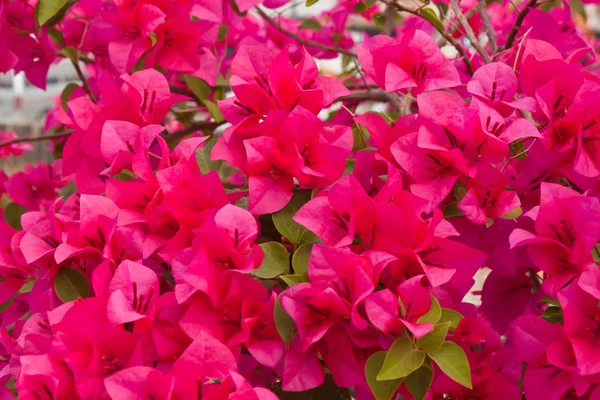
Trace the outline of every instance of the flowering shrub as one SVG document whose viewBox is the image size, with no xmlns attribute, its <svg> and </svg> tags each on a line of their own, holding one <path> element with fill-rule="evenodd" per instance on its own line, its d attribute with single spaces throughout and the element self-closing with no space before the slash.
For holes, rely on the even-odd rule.
<svg viewBox="0 0 600 400">
<path fill-rule="evenodd" d="M 600 399 L 600 200 L 600 78 L 596 54 L 598 44 L 583 26 L 585 15 L 580 2 L 453 0 L 427 2 L 391 0 L 340 0 L 334 7 L 302 22 L 266 10 L 310 6 L 318 0 L 175 0 L 2 0 L 0 7 L 0 72 L 23 72 L 31 84 L 45 89 L 48 67 L 63 59 L 71 62 L 82 82 L 68 84 L 47 116 L 45 137 L 31 139 L 0 131 L 0 157 L 14 157 L 31 148 L 28 141 L 50 140 L 56 161 L 0 177 L 0 384 L 0 397 L 42 400 L 99 399 L 379 399 L 485 399 L 496 400 Z M 339 57 L 342 72 L 334 76 L 315 61 Z M 375 36 L 349 34 L 357 20 L 381 31 Z"/>
</svg>

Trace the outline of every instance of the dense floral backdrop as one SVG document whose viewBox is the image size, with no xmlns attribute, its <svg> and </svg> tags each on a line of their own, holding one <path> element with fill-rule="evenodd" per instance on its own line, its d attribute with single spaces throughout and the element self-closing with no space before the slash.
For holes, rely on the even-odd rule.
<svg viewBox="0 0 600 400">
<path fill-rule="evenodd" d="M 585 28 L 585 9 L 580 1 L 342 0 L 305 21 L 283 17 L 280 11 L 312 6 L 317 0 L 1 0 L 0 5 L 0 72 L 23 72 L 30 83 L 44 90 L 49 66 L 60 61 L 71 62 L 81 81 L 67 86 L 48 113 L 43 137 L 19 138 L 12 132 L 0 132 L 0 157 L 16 157 L 31 149 L 30 141 L 46 140 L 57 161 L 30 166 L 10 176 L 0 171 L 0 397 L 38 400 L 103 399 L 202 400 L 345 399 L 474 399 L 503 400 L 600 399 L 600 200 L 600 63 L 597 59 L 598 42 Z M 341 73 L 319 70 L 317 60 L 339 61 Z M 485 276 L 481 290 L 472 291 L 475 276 Z M 352 29 L 370 25 L 370 35 Z"/>
</svg>

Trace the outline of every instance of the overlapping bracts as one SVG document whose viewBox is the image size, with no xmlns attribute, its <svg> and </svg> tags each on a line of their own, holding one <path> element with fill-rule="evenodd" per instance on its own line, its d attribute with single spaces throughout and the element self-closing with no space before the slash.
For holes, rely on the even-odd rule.
<svg viewBox="0 0 600 400">
<path fill-rule="evenodd" d="M 438 1 L 414 9 L 395 1 L 346 0 L 304 22 L 269 14 L 266 8 L 291 7 L 286 0 L 100 1 L 17 1 L 0 2 L 0 72 L 23 72 L 32 84 L 44 89 L 49 66 L 65 57 L 74 63 L 84 81 L 66 88 L 45 122 L 57 161 L 28 167 L 10 176 L 0 172 L 0 311 L 0 397 L 30 399 L 274 400 L 301 391 L 306 398 L 407 399 L 600 399 L 600 252 L 600 209 L 597 179 L 600 175 L 600 87 L 595 42 L 578 23 L 568 1 L 558 5 L 532 1 L 512 2 Z M 360 39 L 347 30 L 350 18 L 379 22 L 387 16 L 386 33 Z M 18 156 L 32 147 L 13 133 L 0 131 L 0 157 Z M 332 77 L 318 61 L 343 55 L 343 73 Z M 447 45 L 438 46 L 436 30 Z M 405 12 L 399 24 L 395 11 Z"/>
</svg>

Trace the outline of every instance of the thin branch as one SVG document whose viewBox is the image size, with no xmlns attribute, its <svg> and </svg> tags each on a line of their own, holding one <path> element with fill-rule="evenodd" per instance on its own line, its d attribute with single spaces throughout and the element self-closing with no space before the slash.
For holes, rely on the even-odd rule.
<svg viewBox="0 0 600 400">
<path fill-rule="evenodd" d="M 434 25 L 434 26 L 438 31 L 446 40 L 449 43 L 455 48 L 461 57 L 469 74 L 472 75 L 473 73 L 473 68 L 471 64 L 470 60 L 466 52 L 460 43 L 459 43 L 444 29 Z M 408 8 L 394 0 L 380 0 L 385 4 L 394 6 L 398 11 L 406 12 L 419 17 L 423 18 L 419 11 Z"/>
<path fill-rule="evenodd" d="M 194 122 L 189 126 L 185 128 L 175 131 L 171 133 L 164 133 L 160 135 L 168 141 L 166 142 L 172 143 L 176 140 L 180 139 L 187 135 L 192 133 L 198 130 L 209 129 L 215 129 L 220 126 L 226 123 L 227 121 L 215 122 L 197 121 L 199 122 Z"/>
<path fill-rule="evenodd" d="M 336 101 L 375 101 L 384 102 L 389 101 L 389 93 L 380 90 L 378 91 L 373 91 L 355 92 L 348 95 L 337 98 Z"/>
<path fill-rule="evenodd" d="M 538 0 L 529 0 L 525 7 L 520 11 L 514 24 L 512 28 L 507 37 L 505 45 L 500 48 L 499 51 L 503 51 L 508 49 L 512 47 L 522 24 L 529 11 L 530 7 L 535 7 Z"/>
<path fill-rule="evenodd" d="M 13 144 L 26 143 L 30 143 L 47 140 L 57 139 L 70 136 L 73 131 L 66 131 L 68 132 L 56 133 L 58 134 L 47 135 L 32 137 L 17 138 L 2 142 L 0 142 L 0 148 L 8 146 Z"/>
<path fill-rule="evenodd" d="M 451 35 L 453 35 L 459 28 L 456 24 L 452 23 L 446 16 L 442 16 L 450 23 L 450 25 L 447 29 L 447 32 Z M 475 14 L 477 10 L 476 8 L 470 8 L 465 15 L 465 16 L 467 20 L 471 19 Z M 446 39 L 444 38 L 440 38 L 437 42 L 438 47 L 441 47 L 446 44 Z"/>
<path fill-rule="evenodd" d="M 96 104 L 97 100 L 93 94 L 90 88 L 89 83 L 87 79 L 83 73 L 79 65 L 76 61 L 71 60 L 72 63 L 80 80 L 81 80 L 84 89 L 92 101 Z"/>
<path fill-rule="evenodd" d="M 490 46 L 492 53 L 496 53 L 497 49 L 498 49 L 496 36 L 495 31 L 492 25 L 489 15 L 487 11 L 487 4 L 486 0 L 478 0 L 479 6 L 479 10 L 485 30 Z"/>
<path fill-rule="evenodd" d="M 462 12 L 456 0 L 451 0 L 451 6 L 458 20 L 461 24 L 465 30 L 472 46 L 482 57 L 486 63 L 490 63 L 492 60 L 490 56 L 480 44 L 478 39 L 476 35 Z"/>
<path fill-rule="evenodd" d="M 355 57 L 357 56 L 354 52 L 346 50 L 340 47 L 334 46 L 325 45 L 320 43 L 308 40 L 302 38 L 296 34 L 285 29 L 278 24 L 259 7 L 257 6 L 255 9 L 262 18 L 281 32 L 295 40 L 299 43 L 303 45 L 318 48 L 327 51 L 331 51 L 346 55 L 351 57 Z"/>
<path fill-rule="evenodd" d="M 214 129 L 226 123 L 226 121 L 219 122 L 215 122 L 197 121 L 199 122 L 194 122 L 189 126 L 180 130 L 175 131 L 172 133 L 163 132 L 161 136 L 171 142 L 174 140 L 179 139 L 198 130 L 207 129 Z M 14 144 L 23 143 L 32 143 L 46 140 L 50 140 L 68 137 L 72 134 L 73 130 L 65 132 L 49 135 L 11 139 L 11 140 L 0 142 L 0 148 Z"/>
</svg>

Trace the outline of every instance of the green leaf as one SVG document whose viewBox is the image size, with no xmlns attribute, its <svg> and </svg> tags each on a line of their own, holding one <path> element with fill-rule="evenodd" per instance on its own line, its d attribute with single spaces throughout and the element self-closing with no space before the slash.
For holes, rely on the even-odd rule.
<svg viewBox="0 0 600 400">
<path fill-rule="evenodd" d="M 316 242 L 318 239 L 315 234 L 293 220 L 293 217 L 300 208 L 311 199 L 311 190 L 298 190 L 293 196 L 289 203 L 281 210 L 272 214 L 274 224 L 279 233 L 286 237 L 290 242 L 295 244 L 312 243 Z"/>
<path fill-rule="evenodd" d="M 449 322 L 450 322 L 450 328 L 451 328 L 455 329 L 458 325 L 460 321 L 463 317 L 462 315 L 454 310 L 446 308 L 442 308 L 441 311 L 441 315 L 439 320 L 438 323 Z"/>
<path fill-rule="evenodd" d="M 306 0 L 306 7 L 309 7 L 313 5 L 319 1 L 320 0 Z"/>
<path fill-rule="evenodd" d="M 40 27 L 45 24 L 53 17 L 67 4 L 67 0 L 40 0 L 39 3 L 37 13 L 37 20 Z"/>
<path fill-rule="evenodd" d="M 320 31 L 322 27 L 318 21 L 313 19 L 307 19 L 302 22 L 302 23 L 299 27 L 299 28 L 304 29 L 309 29 L 317 31 Z"/>
<path fill-rule="evenodd" d="M 405 336 L 398 339 L 393 343 L 387 354 L 382 367 L 376 378 L 378 381 L 391 380 L 405 377 L 420 367 L 423 363 L 425 359 L 425 352 L 414 349 L 414 345 L 410 338 Z"/>
<path fill-rule="evenodd" d="M 436 298 L 432 295 L 430 295 L 432 303 L 430 310 L 426 314 L 422 316 L 417 319 L 417 323 L 421 324 L 426 323 L 436 324 L 439 320 L 441 316 L 441 308 L 439 303 Z"/>
<path fill-rule="evenodd" d="M 294 271 L 294 273 L 299 274 L 304 274 L 308 272 L 308 264 L 312 250 L 313 244 L 303 244 L 297 248 L 293 255 L 292 260 L 292 264 Z"/>
<path fill-rule="evenodd" d="M 421 367 L 406 377 L 405 382 L 408 390 L 413 396 L 417 400 L 423 400 L 425 397 L 430 387 L 432 382 L 433 372 L 431 362 L 428 358 Z"/>
<path fill-rule="evenodd" d="M 458 202 L 456 201 L 452 201 L 444 208 L 443 212 L 443 216 L 445 219 L 457 217 L 463 217 L 464 215 L 462 211 L 457 207 Z"/>
<path fill-rule="evenodd" d="M 523 211 L 521 207 L 518 207 L 513 210 L 500 216 L 500 218 L 505 219 L 515 219 L 522 215 Z"/>
<path fill-rule="evenodd" d="M 369 7 L 365 3 L 361 1 L 355 5 L 353 9 L 355 13 L 363 13 L 368 10 Z"/>
<path fill-rule="evenodd" d="M 354 122 L 352 127 L 353 139 L 353 151 L 361 150 L 367 147 L 368 141 L 370 136 L 365 128 L 358 123 Z"/>
<path fill-rule="evenodd" d="M 427 353 L 435 352 L 439 349 L 446 338 L 450 325 L 450 321 L 436 324 L 433 331 L 423 336 L 417 340 L 417 346 L 421 349 Z"/>
<path fill-rule="evenodd" d="M 558 324 L 559 324 L 563 322 L 563 316 L 562 309 L 559 307 L 555 307 L 551 306 L 553 307 L 549 307 L 542 313 L 541 317 L 545 320 L 551 323 Z"/>
<path fill-rule="evenodd" d="M 230 5 L 234 12 L 238 15 L 244 17 L 247 15 L 247 11 L 241 12 L 235 0 L 230 0 Z"/>
<path fill-rule="evenodd" d="M 50 37 L 54 44 L 61 48 L 65 46 L 64 37 L 62 33 L 57 29 L 53 26 L 49 26 L 47 31 L 48 33 L 49 38 Z"/>
<path fill-rule="evenodd" d="M 437 29 L 442 32 L 445 31 L 444 25 L 443 24 L 438 17 L 434 11 L 430 8 L 421 8 L 419 12 L 419 15 L 429 22 Z"/>
<path fill-rule="evenodd" d="M 557 307 L 561 306 L 560 305 L 560 303 L 555 299 L 547 295 L 545 295 L 538 301 L 541 303 L 547 304 Z"/>
<path fill-rule="evenodd" d="M 63 47 L 60 51 L 61 54 L 75 63 L 78 63 L 79 59 L 78 56 L 78 52 L 76 48 L 72 46 Z"/>
<path fill-rule="evenodd" d="M 153 32 L 151 32 L 148 36 L 151 40 L 151 45 L 153 48 L 156 44 L 158 39 L 157 38 L 156 34 Z"/>
<path fill-rule="evenodd" d="M 380 381 L 376 379 L 384 363 L 387 353 L 383 351 L 377 352 L 370 356 L 365 365 L 365 373 L 368 384 L 376 400 L 390 400 L 401 384 L 403 380 L 402 378 L 392 380 Z"/>
<path fill-rule="evenodd" d="M 224 24 L 222 24 L 219 26 L 218 35 L 218 41 L 222 41 L 226 39 L 228 34 L 229 26 Z"/>
<path fill-rule="evenodd" d="M 203 147 L 196 149 L 196 160 L 202 174 L 206 174 L 212 171 L 218 171 L 220 168 L 222 163 L 221 160 L 211 160 L 210 157 L 212 149 L 217 142 L 217 138 L 212 138 L 204 143 Z"/>
<path fill-rule="evenodd" d="M 453 193 L 457 201 L 459 203 L 466 194 L 468 190 L 465 184 L 461 182 L 457 182 L 454 187 L 453 189 Z"/>
<path fill-rule="evenodd" d="M 281 278 L 288 286 L 292 286 L 303 282 L 307 282 L 308 281 L 306 278 L 306 274 L 287 274 L 285 275 L 280 275 L 279 278 Z"/>
<path fill-rule="evenodd" d="M 209 85 L 203 80 L 199 78 L 193 76 L 187 75 L 183 75 L 184 80 L 190 89 L 195 95 L 198 99 L 203 100 L 207 99 L 211 93 L 211 89 Z"/>
<path fill-rule="evenodd" d="M 293 336 L 296 329 L 296 325 L 293 319 L 287 314 L 283 308 L 280 303 L 280 296 L 276 300 L 274 307 L 274 321 L 277 331 L 287 347 Z"/>
<path fill-rule="evenodd" d="M 354 159 L 350 159 L 350 158 L 346 160 L 346 167 L 344 173 L 345 174 L 352 174 L 354 171 L 356 164 L 356 160 Z"/>
<path fill-rule="evenodd" d="M 217 105 L 213 102 L 209 100 L 203 99 L 202 101 L 205 106 L 208 110 L 210 114 L 216 122 L 220 122 L 224 121 L 224 118 Z"/>
<path fill-rule="evenodd" d="M 254 276 L 265 279 L 271 279 L 283 274 L 289 274 L 289 267 L 290 263 L 289 258 L 289 253 L 285 247 L 281 243 L 275 242 L 269 242 L 258 245 L 262 248 L 264 254 L 263 262 L 260 267 L 250 273 Z"/>
<path fill-rule="evenodd" d="M 90 291 L 88 283 L 85 277 L 77 270 L 73 268 L 62 267 L 59 270 L 54 282 L 54 286 L 57 296 L 61 301 L 66 302 L 73 301 L 80 297 L 86 299 L 89 295 Z"/>
<path fill-rule="evenodd" d="M 456 382 L 472 390 L 471 373 L 469 363 L 463 350 L 460 346 L 453 342 L 444 342 L 440 348 L 436 351 L 428 354 L 429 356 L 447 376 Z"/>
<path fill-rule="evenodd" d="M 72 83 L 67 84 L 63 90 L 61 94 L 61 104 L 63 108 L 64 112 L 68 110 L 68 106 L 67 104 L 74 90 L 78 88 L 80 86 L 75 83 L 71 82 Z"/>
<path fill-rule="evenodd" d="M 4 209 L 4 218 L 9 225 L 13 228 L 18 230 L 22 230 L 21 221 L 21 216 L 28 210 L 17 203 L 11 202 Z"/>
</svg>

